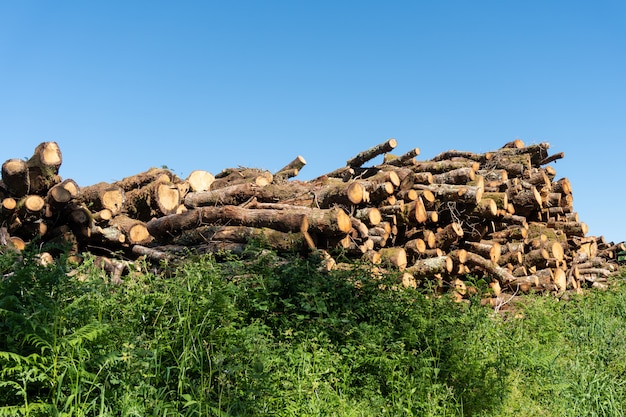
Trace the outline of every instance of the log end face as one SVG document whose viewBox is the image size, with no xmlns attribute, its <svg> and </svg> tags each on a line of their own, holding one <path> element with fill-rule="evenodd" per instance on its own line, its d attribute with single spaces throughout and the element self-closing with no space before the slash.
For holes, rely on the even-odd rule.
<svg viewBox="0 0 626 417">
<path fill-rule="evenodd" d="M 342 208 L 336 208 L 336 221 L 338 229 L 343 233 L 349 233 L 352 228 L 352 222 L 350 217 Z"/>
</svg>

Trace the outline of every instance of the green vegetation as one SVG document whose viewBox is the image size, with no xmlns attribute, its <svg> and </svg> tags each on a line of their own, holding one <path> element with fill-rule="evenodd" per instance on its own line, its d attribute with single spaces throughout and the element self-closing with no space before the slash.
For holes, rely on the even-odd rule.
<svg viewBox="0 0 626 417">
<path fill-rule="evenodd" d="M 146 265 L 126 277 L 123 285 L 107 284 L 106 276 L 89 257 L 80 267 L 71 268 L 62 260 L 46 268 L 37 264 L 33 247 L 19 257 L 11 252 L 0 255 L 0 413 L 2 416 L 297 416 L 623 416 L 626 405 L 626 288 L 620 279 L 609 292 L 592 292 L 564 301 L 552 296 L 531 296 L 504 315 L 479 304 L 479 296 L 469 304 L 455 303 L 447 297 L 434 297 L 423 291 L 396 288 L 396 277 L 373 278 L 361 264 L 351 271 L 320 273 L 316 259 L 280 259 L 268 252 L 247 262 L 235 257 L 218 263 L 212 256 L 192 257 L 179 265 L 162 265 L 167 273 L 154 274 Z M 478 291 L 486 291 L 485 283 L 475 278 Z"/>
</svg>

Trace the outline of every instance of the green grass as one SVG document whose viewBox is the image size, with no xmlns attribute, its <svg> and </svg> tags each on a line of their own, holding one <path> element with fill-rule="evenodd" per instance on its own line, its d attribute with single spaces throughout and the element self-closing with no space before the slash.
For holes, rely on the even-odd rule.
<svg viewBox="0 0 626 417">
<path fill-rule="evenodd" d="M 88 258 L 80 267 L 72 267 L 62 260 L 49 267 L 37 266 L 34 247 L 19 256 L 9 252 L 0 255 L 0 364 L 0 416 L 507 416 L 622 416 L 626 407 L 626 285 L 618 278 L 609 292 L 592 291 L 565 302 L 552 296 L 532 295 L 506 315 L 481 306 L 478 297 L 468 304 L 456 303 L 447 297 L 434 297 L 426 291 L 396 289 L 397 276 L 373 278 L 361 264 L 348 271 L 320 273 L 316 259 L 281 259 L 268 251 L 248 262 L 235 257 L 217 262 L 213 256 L 196 256 L 174 265 L 162 265 L 166 273 L 154 274 L 146 264 L 126 276 L 123 285 L 107 284 L 106 275 Z M 479 292 L 487 289 L 480 279 L 475 278 Z"/>
</svg>

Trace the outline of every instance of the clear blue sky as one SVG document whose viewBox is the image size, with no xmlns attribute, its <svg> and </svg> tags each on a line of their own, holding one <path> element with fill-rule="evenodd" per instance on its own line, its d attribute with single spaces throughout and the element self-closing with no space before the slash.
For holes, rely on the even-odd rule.
<svg viewBox="0 0 626 417">
<path fill-rule="evenodd" d="M 306 180 L 342 166 L 357 153 L 392 137 L 398 140 L 398 153 L 419 146 L 423 160 L 450 149 L 483 152 L 496 149 L 516 137 L 527 143 L 550 142 L 552 153 L 565 152 L 565 158 L 553 165 L 559 177 L 567 177 L 573 184 L 575 209 L 591 234 L 617 243 L 626 239 L 626 186 L 623 181 L 626 156 L 626 1 L 295 1 L 0 1 L 0 159 L 28 157 L 39 142 L 57 140 L 65 157 L 60 175 L 86 185 L 115 180 L 164 164 L 183 177 L 196 168 L 216 173 L 227 167 L 243 165 L 276 171 L 300 154 L 308 161 L 299 178 Z"/>
</svg>

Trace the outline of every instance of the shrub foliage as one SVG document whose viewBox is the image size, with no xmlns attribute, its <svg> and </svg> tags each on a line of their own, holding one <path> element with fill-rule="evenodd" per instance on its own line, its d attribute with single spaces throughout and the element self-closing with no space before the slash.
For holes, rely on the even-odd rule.
<svg viewBox="0 0 626 417">
<path fill-rule="evenodd" d="M 30 247 L 19 255 L 9 251 L 0 257 L 0 415 L 59 416 L 469 416 L 591 415 L 620 416 L 626 408 L 626 385 L 622 379 L 626 365 L 626 287 L 619 281 L 609 292 L 591 292 L 567 301 L 533 294 L 505 316 L 480 305 L 480 295 L 488 289 L 479 278 L 471 278 L 477 289 L 476 298 L 465 304 L 427 291 L 399 288 L 395 274 L 377 275 L 364 263 L 343 271 L 322 272 L 315 257 L 284 259 L 269 251 L 251 258 L 239 257 L 190 256 L 175 265 L 162 264 L 158 274 L 144 264 L 124 277 L 124 284 L 111 284 L 89 256 L 80 266 L 70 265 L 64 259 L 45 267 L 36 262 L 37 247 Z"/>
</svg>

